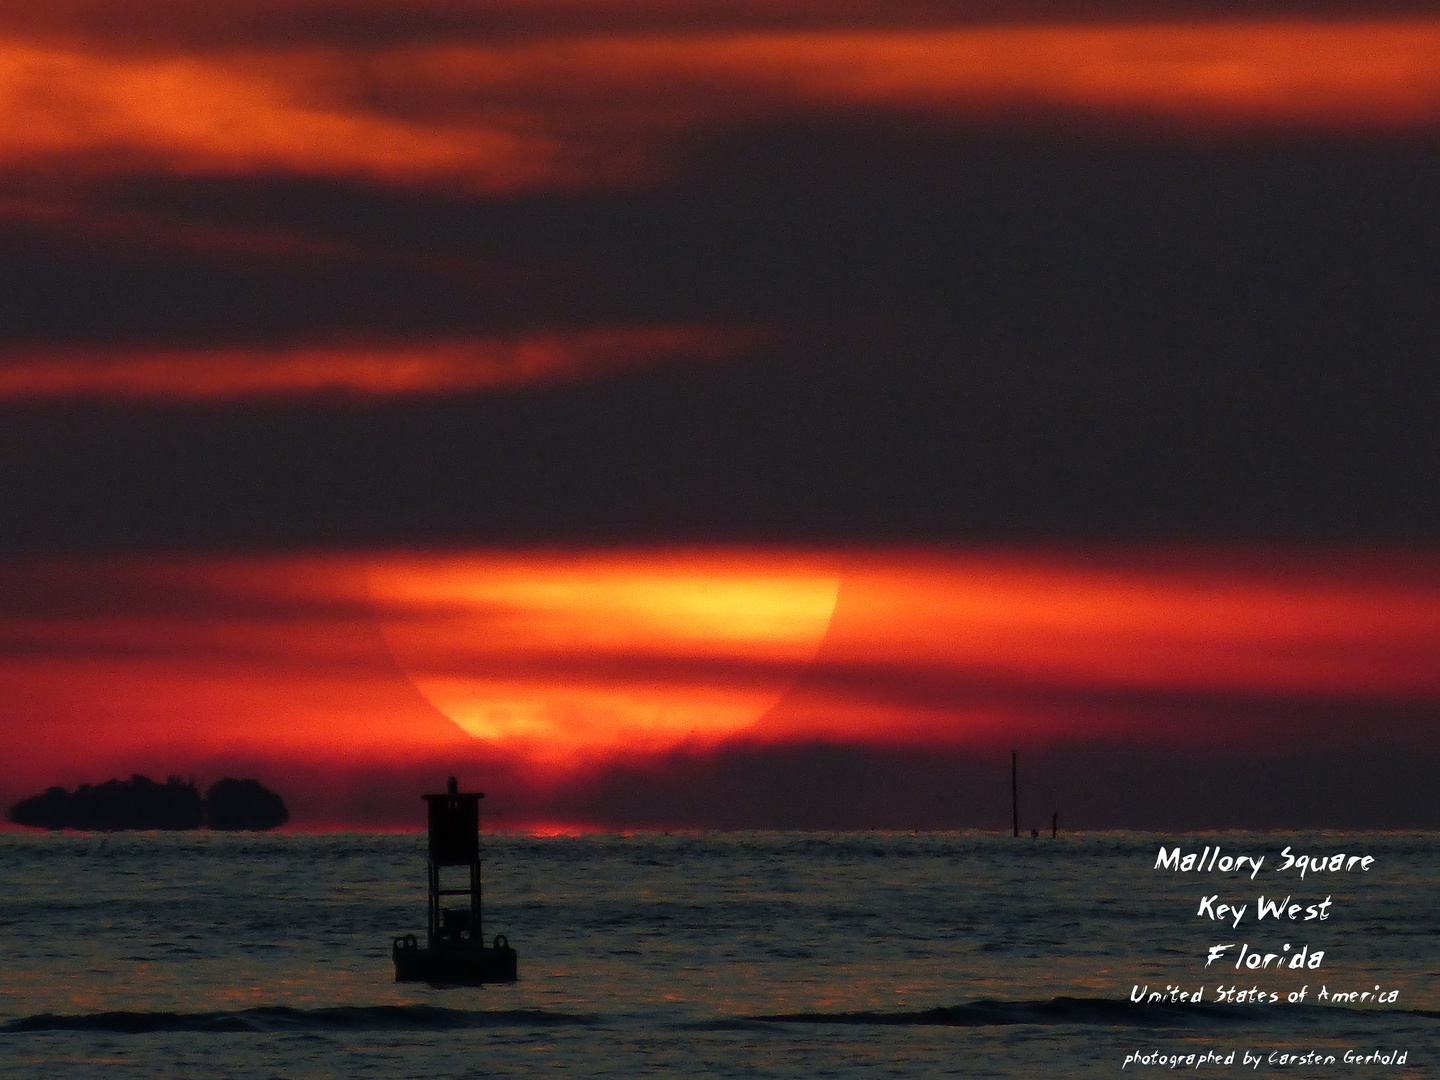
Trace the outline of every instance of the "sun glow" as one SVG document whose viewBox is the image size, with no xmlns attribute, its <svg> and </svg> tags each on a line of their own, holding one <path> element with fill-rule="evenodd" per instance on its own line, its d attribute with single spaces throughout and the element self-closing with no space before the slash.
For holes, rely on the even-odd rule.
<svg viewBox="0 0 1440 1080">
<path fill-rule="evenodd" d="M 521 749 L 530 760 L 561 762 L 602 752 L 649 752 L 724 738 L 752 724 L 784 694 L 822 641 L 835 605 L 839 579 L 820 568 L 738 556 L 661 553 L 638 556 L 524 557 L 509 556 L 382 560 L 370 568 L 370 586 L 395 658 L 422 694 L 474 737 Z"/>
</svg>

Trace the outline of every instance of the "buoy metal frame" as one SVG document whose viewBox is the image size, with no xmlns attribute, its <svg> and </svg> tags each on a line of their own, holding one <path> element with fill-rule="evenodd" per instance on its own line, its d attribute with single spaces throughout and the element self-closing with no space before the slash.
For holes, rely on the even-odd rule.
<svg viewBox="0 0 1440 1080">
<path fill-rule="evenodd" d="M 440 984 L 474 985 L 493 982 L 512 982 L 517 980 L 517 955 L 504 935 L 497 935 L 491 945 L 485 946 L 483 931 L 481 868 L 479 850 L 479 802 L 484 793 L 459 791 L 457 778 L 450 777 L 445 794 L 424 794 L 428 810 L 428 903 L 426 942 L 423 948 L 414 934 L 398 935 L 391 940 L 396 982 L 422 981 Z M 443 870 L 448 867 L 467 867 L 468 880 L 463 887 L 448 887 Z"/>
</svg>

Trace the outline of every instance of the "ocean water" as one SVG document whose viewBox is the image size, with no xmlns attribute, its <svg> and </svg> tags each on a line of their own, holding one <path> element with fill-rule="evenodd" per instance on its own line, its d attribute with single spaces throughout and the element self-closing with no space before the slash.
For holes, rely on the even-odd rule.
<svg viewBox="0 0 1440 1080">
<path fill-rule="evenodd" d="M 424 930 L 424 835 L 195 834 L 0 834 L 0 929 L 9 945 L 0 972 L 0 1078 L 49 1076 L 327 1078 L 569 1075 L 591 1077 L 1042 1077 L 1270 1073 L 1298 1076 L 1440 1076 L 1440 834 L 1078 834 L 1037 840 L 982 833 L 704 833 L 485 838 L 486 935 L 505 934 L 519 952 L 519 983 L 471 988 L 394 983 L 390 937 Z M 1153 868 L 1160 846 L 1266 856 L 1260 873 L 1175 872 Z M 1228 943 L 1273 952 L 1324 951 L 1319 968 L 1235 970 L 1233 956 L 1205 967 L 1209 946 Z M 1284 846 L 1300 855 L 1373 855 L 1370 871 L 1277 872 Z M 1328 897 L 1327 918 L 1253 921 L 1257 895 L 1314 905 Z M 1248 905 L 1238 926 L 1200 911 L 1205 896 Z M 1137 989 L 1167 990 L 1202 991 L 1202 1002 L 1132 1002 Z M 1278 1004 L 1216 1001 L 1226 988 L 1277 993 Z M 1387 999 L 1338 1004 L 1317 995 L 1378 988 Z M 1405 1063 L 1345 1063 L 1346 1054 L 1406 1053 Z"/>
</svg>

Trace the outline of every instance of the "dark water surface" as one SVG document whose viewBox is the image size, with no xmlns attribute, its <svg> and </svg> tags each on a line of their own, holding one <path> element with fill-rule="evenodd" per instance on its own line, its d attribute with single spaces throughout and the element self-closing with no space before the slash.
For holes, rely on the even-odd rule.
<svg viewBox="0 0 1440 1080">
<path fill-rule="evenodd" d="M 519 951 L 519 984 L 452 989 L 392 982 L 391 935 L 424 930 L 423 835 L 0 834 L 0 928 L 10 945 L 0 977 L 0 1076 L 462 1077 L 556 1072 L 579 1076 L 869 1076 L 1086 1077 L 1183 1072 L 1301 1076 L 1440 1076 L 1440 837 L 1435 834 L 1090 834 L 1028 840 L 978 833 L 760 833 L 486 837 L 486 934 L 504 933 Z M 1261 873 L 1180 873 L 1153 869 L 1159 846 L 1266 856 Z M 1235 970 L 1234 954 L 1206 969 L 1207 948 L 1226 942 L 1286 955 L 1283 945 L 1326 953 L 1320 968 Z M 1298 855 L 1371 854 L 1369 872 L 1276 872 L 1286 844 Z M 1312 904 L 1330 898 L 1327 920 L 1254 920 L 1257 895 Z M 1202 896 L 1249 905 L 1238 926 L 1197 914 Z M 1202 1003 L 1131 1003 L 1136 987 L 1165 991 L 1203 991 Z M 1316 1001 L 1319 991 L 1370 991 L 1399 998 L 1340 1005 Z M 1346 1053 L 1408 1051 L 1406 1065 L 1344 1063 Z M 1216 1002 L 1223 988 L 1278 993 L 1278 1004 Z M 1281 1065 L 1277 1055 L 1314 1052 L 1337 1061 Z M 1213 1053 L 1223 1060 L 1186 1065 L 1184 1055 Z M 1135 1052 L 1165 1064 L 1124 1063 Z M 1263 1058 L 1257 1069 L 1243 1065 L 1245 1051 Z"/>
</svg>

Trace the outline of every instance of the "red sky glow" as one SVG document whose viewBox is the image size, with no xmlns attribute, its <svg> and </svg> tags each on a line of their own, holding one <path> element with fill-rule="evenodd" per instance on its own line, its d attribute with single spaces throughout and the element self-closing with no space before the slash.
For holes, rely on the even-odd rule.
<svg viewBox="0 0 1440 1080">
<path fill-rule="evenodd" d="M 1440 16 L 1416 0 L 985 0 L 747 0 L 705 5 L 663 0 L 13 0 L 0 6 L 0 458 L 0 797 L 128 775 L 254 775 L 288 795 L 300 827 L 414 825 L 415 796 L 458 770 L 514 826 L 870 828 L 993 824 L 1010 749 L 1024 753 L 1040 797 L 1099 824 L 1440 826 L 1429 780 L 1440 759 L 1440 446 L 1431 403 L 1440 398 Z"/>
<path fill-rule="evenodd" d="M 258 559 L 75 561 L 10 567 L 12 605 L 0 623 L 10 743 L 31 767 L 12 771 L 11 786 L 56 776 L 97 780 L 109 768 L 240 758 L 290 761 L 290 767 L 370 769 L 378 763 L 480 755 L 543 787 L 575 769 L 737 741 L 982 746 L 1019 738 L 1029 744 L 1118 732 L 1156 746 L 1234 740 L 1227 713 L 1237 701 L 1283 698 L 1351 703 L 1440 700 L 1440 576 L 1426 559 L 1292 554 L 1259 558 L 1152 550 L 1086 557 L 1048 553 L 658 549 L 608 552 L 484 552 Z M 1154 694 L 1210 698 L 1209 716 L 1189 711 L 1181 723 L 1153 706 Z"/>
</svg>

